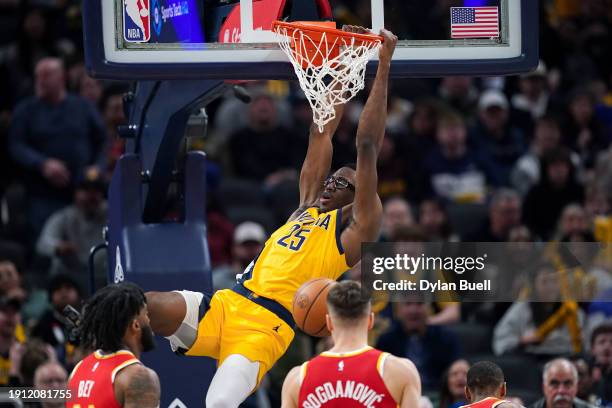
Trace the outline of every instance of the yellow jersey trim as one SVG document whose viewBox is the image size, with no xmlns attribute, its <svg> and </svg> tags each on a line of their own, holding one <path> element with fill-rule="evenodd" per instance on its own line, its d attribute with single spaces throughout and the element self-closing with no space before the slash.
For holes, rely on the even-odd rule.
<svg viewBox="0 0 612 408">
<path fill-rule="evenodd" d="M 71 381 L 72 378 L 82 363 L 84 361 L 82 360 L 80 361 L 79 361 L 73 369 L 68 379 L 68 382 Z"/>
<path fill-rule="evenodd" d="M 113 353 L 106 355 L 101 354 L 101 350 L 96 350 L 94 353 L 95 358 L 101 360 L 110 358 L 114 357 L 118 355 L 131 355 L 135 357 L 132 352 L 131 352 L 127 350 L 120 350 L 114 353 Z"/>
<path fill-rule="evenodd" d="M 134 358 L 135 359 L 131 359 L 124 362 L 118 366 L 112 371 L 111 381 L 114 385 L 114 381 L 116 376 L 119 371 L 126 367 L 140 362 L 138 359 Z"/>
</svg>

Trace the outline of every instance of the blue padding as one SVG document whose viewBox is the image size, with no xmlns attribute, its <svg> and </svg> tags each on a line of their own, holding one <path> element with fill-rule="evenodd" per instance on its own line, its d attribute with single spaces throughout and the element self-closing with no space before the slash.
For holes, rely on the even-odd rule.
<svg viewBox="0 0 612 408">
<path fill-rule="evenodd" d="M 203 292 L 210 295 L 212 291 L 212 280 L 206 230 L 205 207 L 206 197 L 205 170 L 206 162 L 203 153 L 188 153 L 185 165 L 185 221 L 154 224 L 143 224 L 142 217 L 144 186 L 141 179 L 141 163 L 138 155 L 126 154 L 118 161 L 109 190 L 109 278 L 112 282 L 116 274 L 116 257 L 120 257 L 120 270 L 125 280 L 135 282 L 145 290 L 166 291 L 181 289 Z M 160 378 L 162 389 L 162 406 L 168 406 L 177 398 L 187 407 L 203 406 L 205 395 L 215 370 L 215 361 L 208 358 L 180 357 L 174 354 L 165 339 L 157 338 L 157 349 L 143 355 L 143 362 L 156 371 Z"/>
</svg>

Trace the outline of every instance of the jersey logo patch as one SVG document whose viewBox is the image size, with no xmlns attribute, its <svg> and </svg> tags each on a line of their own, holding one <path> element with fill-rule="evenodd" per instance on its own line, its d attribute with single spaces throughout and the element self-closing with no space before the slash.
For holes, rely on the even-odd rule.
<svg viewBox="0 0 612 408">
<path fill-rule="evenodd" d="M 341 372 L 344 370 L 344 362 L 342 359 L 338 364 L 338 371 Z"/>
</svg>

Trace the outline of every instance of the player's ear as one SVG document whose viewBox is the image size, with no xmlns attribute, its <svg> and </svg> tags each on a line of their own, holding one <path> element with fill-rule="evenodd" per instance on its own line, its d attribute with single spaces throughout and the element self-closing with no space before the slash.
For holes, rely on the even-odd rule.
<svg viewBox="0 0 612 408">
<path fill-rule="evenodd" d="M 507 389 L 506 382 L 505 382 L 501 385 L 500 390 L 500 398 L 504 398 L 505 397 L 507 393 Z"/>
<path fill-rule="evenodd" d="M 132 320 L 131 327 L 132 329 L 138 331 L 141 327 L 141 325 L 137 318 L 135 318 Z"/>
<path fill-rule="evenodd" d="M 472 397 L 468 387 L 466 386 L 465 385 L 464 392 L 467 400 L 470 404 L 472 401 Z"/>
<path fill-rule="evenodd" d="M 329 314 L 326 314 L 325 317 L 326 322 L 326 326 L 329 332 L 331 333 L 333 329 L 333 325 L 330 317 Z"/>
<path fill-rule="evenodd" d="M 375 319 L 375 316 L 373 312 L 372 311 L 369 315 L 368 320 L 368 330 L 371 330 L 373 328 Z"/>
</svg>

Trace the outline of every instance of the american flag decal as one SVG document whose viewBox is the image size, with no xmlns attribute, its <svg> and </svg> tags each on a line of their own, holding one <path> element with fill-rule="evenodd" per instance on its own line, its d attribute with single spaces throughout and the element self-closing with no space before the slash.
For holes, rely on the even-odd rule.
<svg viewBox="0 0 612 408">
<path fill-rule="evenodd" d="M 499 19 L 499 11 L 498 7 L 451 7 L 451 38 L 496 38 L 500 36 Z"/>
</svg>

